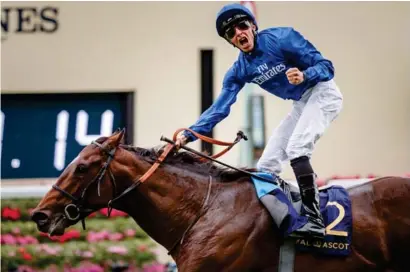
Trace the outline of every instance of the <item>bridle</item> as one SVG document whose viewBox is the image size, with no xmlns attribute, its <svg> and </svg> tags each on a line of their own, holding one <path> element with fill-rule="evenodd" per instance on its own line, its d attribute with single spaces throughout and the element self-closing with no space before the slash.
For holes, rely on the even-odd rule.
<svg viewBox="0 0 410 272">
<path fill-rule="evenodd" d="M 88 214 L 97 210 L 86 208 L 85 196 L 88 188 L 95 183 L 97 183 L 98 189 L 98 196 L 100 196 L 100 185 L 106 172 L 108 171 L 113 188 L 112 199 L 108 203 L 108 217 L 109 217 L 113 208 L 113 203 L 124 196 L 144 182 L 152 175 L 169 153 L 173 149 L 174 145 L 172 144 L 168 144 L 158 159 L 145 174 L 133 181 L 131 186 L 124 190 L 121 194 L 117 196 L 115 179 L 109 167 L 110 164 L 114 157 L 117 147 L 116 147 L 111 150 L 106 149 L 103 145 L 94 141 L 92 143 L 101 149 L 108 157 L 108 159 L 100 169 L 96 176 L 83 190 L 79 198 L 69 193 L 55 184 L 52 187 L 68 198 L 72 200 L 73 202 L 65 206 L 64 213 L 65 218 L 71 221 L 76 221 L 80 219 L 82 222 L 83 229 L 85 230 L 85 219 Z"/>
<path fill-rule="evenodd" d="M 100 185 L 106 172 L 108 171 L 113 188 L 113 199 L 116 195 L 116 184 L 115 179 L 109 167 L 109 165 L 113 159 L 117 148 L 110 150 L 107 149 L 98 142 L 93 141 L 92 143 L 99 147 L 108 157 L 107 161 L 103 165 L 95 177 L 83 190 L 79 198 L 78 198 L 61 188 L 55 184 L 51 186 L 58 191 L 63 195 L 68 198 L 72 200 L 73 202 L 65 206 L 64 210 L 64 214 L 65 218 L 71 221 L 75 221 L 79 220 L 82 214 L 86 214 L 94 212 L 96 210 L 86 208 L 86 201 L 85 196 L 87 191 L 89 187 L 95 183 L 97 183 L 97 188 L 98 196 L 100 196 Z M 86 215 L 81 218 L 83 228 L 85 231 L 85 219 L 87 215 Z M 109 209 L 109 216 L 110 214 L 112 209 Z"/>
</svg>

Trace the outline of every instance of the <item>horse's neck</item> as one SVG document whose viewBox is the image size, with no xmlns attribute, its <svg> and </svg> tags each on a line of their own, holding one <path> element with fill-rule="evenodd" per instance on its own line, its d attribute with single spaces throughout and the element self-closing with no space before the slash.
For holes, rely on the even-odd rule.
<svg viewBox="0 0 410 272">
<path fill-rule="evenodd" d="M 167 166 L 158 170 L 143 184 L 128 197 L 124 200 L 127 213 L 155 240 L 169 250 L 182 235 L 201 210 L 204 199 L 206 197 L 208 184 L 207 177 L 190 175 L 183 176 L 173 167 Z"/>
</svg>

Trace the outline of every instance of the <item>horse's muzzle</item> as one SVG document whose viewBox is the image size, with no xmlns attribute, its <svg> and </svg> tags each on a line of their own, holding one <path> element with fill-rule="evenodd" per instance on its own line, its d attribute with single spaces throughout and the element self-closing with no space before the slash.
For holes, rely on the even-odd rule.
<svg viewBox="0 0 410 272">
<path fill-rule="evenodd" d="M 48 228 L 50 224 L 51 212 L 52 211 L 46 210 L 33 210 L 31 214 L 31 220 L 35 222 L 36 223 L 39 230 L 43 232 L 48 232 Z"/>
</svg>

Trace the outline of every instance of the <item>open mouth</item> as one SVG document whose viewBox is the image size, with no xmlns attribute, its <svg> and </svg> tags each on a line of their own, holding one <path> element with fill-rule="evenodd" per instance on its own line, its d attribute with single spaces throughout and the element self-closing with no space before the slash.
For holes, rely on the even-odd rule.
<svg viewBox="0 0 410 272">
<path fill-rule="evenodd" d="M 49 236 L 53 236 L 55 235 L 60 236 L 58 235 L 63 235 L 65 230 L 65 217 L 66 216 L 62 215 L 57 218 L 56 219 L 50 226 L 48 233 Z"/>
<path fill-rule="evenodd" d="M 241 37 L 239 40 L 240 45 L 243 45 L 241 46 L 248 44 L 248 40 L 247 37 Z"/>
</svg>

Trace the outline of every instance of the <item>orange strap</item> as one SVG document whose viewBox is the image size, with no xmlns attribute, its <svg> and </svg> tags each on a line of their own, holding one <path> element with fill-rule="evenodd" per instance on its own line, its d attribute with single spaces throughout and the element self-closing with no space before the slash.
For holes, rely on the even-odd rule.
<svg viewBox="0 0 410 272">
<path fill-rule="evenodd" d="M 242 134 L 244 136 L 239 137 L 239 134 L 237 138 L 234 142 L 226 142 L 214 139 L 200 134 L 188 128 L 181 128 L 177 130 L 176 130 L 173 136 L 173 141 L 176 141 L 177 135 L 182 131 L 186 130 L 190 132 L 198 138 L 204 141 L 209 143 L 223 146 L 227 146 L 227 148 L 226 148 L 220 152 L 212 156 L 211 157 L 215 159 L 221 156 L 231 149 L 233 146 L 243 138 L 246 140 L 248 139 Z M 205 158 L 200 159 L 203 161 L 208 160 Z"/>
<path fill-rule="evenodd" d="M 242 138 L 247 139 L 243 134 L 239 135 L 239 132 L 237 139 L 233 142 L 227 142 L 216 140 L 212 138 L 202 135 L 190 129 L 186 128 L 180 128 L 174 133 L 173 137 L 173 141 L 176 141 L 176 136 L 177 138 L 178 133 L 184 130 L 190 131 L 193 134 L 200 139 L 210 143 L 219 145 L 223 146 L 227 146 L 227 148 L 226 148 L 217 154 L 213 155 L 212 158 L 217 158 L 221 156 L 227 152 L 229 150 L 238 142 L 242 139 Z M 142 183 L 146 181 L 156 170 L 170 152 L 174 147 L 174 144 L 168 144 L 160 156 L 157 160 L 150 168 L 147 172 L 145 172 L 143 176 L 138 179 L 139 182 Z M 201 158 L 202 161 L 208 160 L 205 158 Z"/>
<path fill-rule="evenodd" d="M 163 161 L 172 149 L 173 149 L 174 145 L 172 144 L 168 144 L 165 148 L 163 152 L 157 160 L 151 167 L 139 180 L 142 183 L 146 181 L 155 171 Z"/>
<path fill-rule="evenodd" d="M 163 152 L 157 160 L 143 175 L 132 182 L 132 185 L 125 190 L 118 196 L 114 198 L 108 202 L 108 216 L 110 216 L 112 209 L 112 203 L 116 201 L 120 198 L 122 197 L 132 190 L 140 185 L 140 184 L 145 182 L 155 171 L 159 166 L 174 147 L 176 145 L 172 144 L 168 144 L 165 148 Z"/>
</svg>

